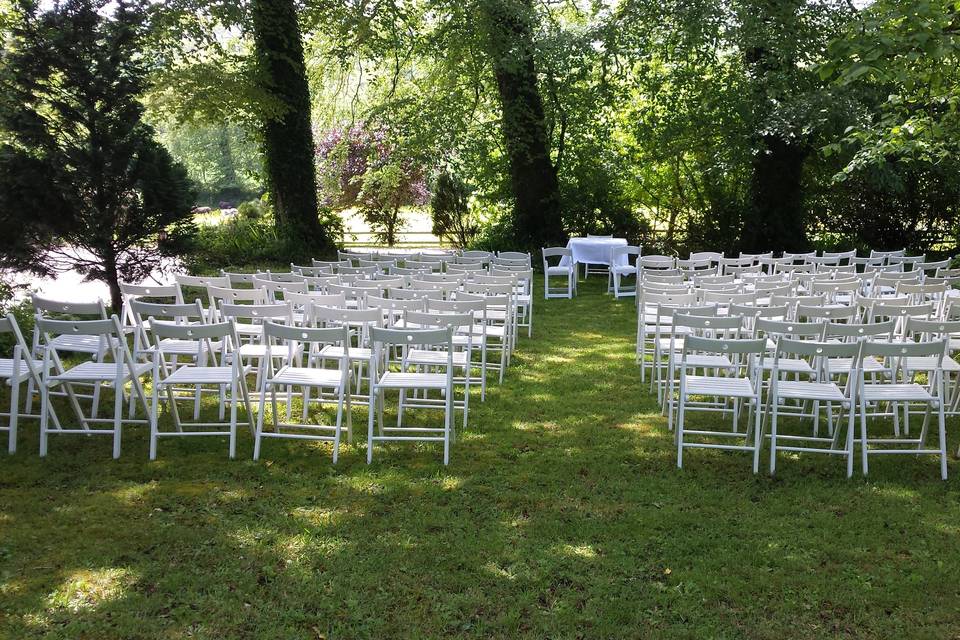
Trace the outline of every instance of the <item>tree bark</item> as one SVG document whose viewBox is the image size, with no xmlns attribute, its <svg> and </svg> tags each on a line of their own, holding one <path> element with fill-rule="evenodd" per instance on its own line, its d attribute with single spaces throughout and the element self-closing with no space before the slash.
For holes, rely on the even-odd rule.
<svg viewBox="0 0 960 640">
<path fill-rule="evenodd" d="M 513 231 L 517 245 L 532 251 L 561 242 L 565 235 L 562 226 L 559 187 L 556 169 L 551 161 L 543 102 L 538 86 L 534 58 L 533 27 L 534 12 L 530 0 L 481 0 L 479 5 L 484 26 L 484 34 L 498 88 L 502 112 L 501 125 L 508 157 L 511 189 L 514 200 Z"/>
<path fill-rule="evenodd" d="M 746 33 L 751 37 L 744 45 L 744 57 L 752 78 L 754 97 L 754 124 L 758 129 L 746 210 L 741 231 L 741 250 L 756 253 L 771 251 L 803 251 L 809 247 L 803 199 L 803 168 L 810 151 L 806 141 L 781 131 L 759 132 L 768 129 L 767 121 L 772 111 L 790 100 L 789 85 L 780 79 L 796 77 L 798 65 L 782 40 L 782 33 L 795 29 L 801 0 L 752 0 L 744 3 L 744 9 L 753 14 L 750 21 L 755 31 Z"/>
<path fill-rule="evenodd" d="M 253 0 L 251 6 L 255 51 L 258 69 L 258 82 L 264 90 L 275 98 L 281 106 L 281 112 L 263 121 L 262 134 L 266 173 L 275 212 L 275 222 L 279 233 L 295 244 L 318 252 L 331 248 L 331 240 L 319 223 L 309 91 L 300 29 L 293 0 Z"/>
</svg>

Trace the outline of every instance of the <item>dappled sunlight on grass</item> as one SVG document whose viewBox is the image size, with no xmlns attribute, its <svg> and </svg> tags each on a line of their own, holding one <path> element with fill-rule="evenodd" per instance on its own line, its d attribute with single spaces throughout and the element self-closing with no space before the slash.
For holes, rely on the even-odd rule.
<svg viewBox="0 0 960 640">
<path fill-rule="evenodd" d="M 960 465 L 950 460 L 951 481 L 939 482 L 934 459 L 911 457 L 871 460 L 871 477 L 847 480 L 841 459 L 784 453 L 775 478 L 752 475 L 747 453 L 692 451 L 678 472 L 672 435 L 633 359 L 633 303 L 615 303 L 601 293 L 605 284 L 593 277 L 574 300 L 536 300 L 535 339 L 523 338 L 503 385 L 490 382 L 485 403 L 471 397 L 469 429 L 457 432 L 449 468 L 442 465 L 439 443 L 377 445 L 372 466 L 366 464 L 366 408 L 354 409 L 354 441 L 332 465 L 330 444 L 275 440 L 265 443 L 261 461 L 253 463 L 251 435 L 241 426 L 237 461 L 227 459 L 225 439 L 163 441 L 158 462 L 147 462 L 146 429 L 125 430 L 122 458 L 112 462 L 104 440 L 65 437 L 55 441 L 47 460 L 36 458 L 36 423 L 24 424 L 20 452 L 0 464 L 0 638 L 306 638 L 469 637 L 482 638 L 759 637 L 952 637 L 960 625 L 955 586 L 960 570 Z M 436 423 L 438 412 L 411 412 L 412 424 Z M 958 445 L 957 420 L 950 422 L 950 446 Z M 698 415 L 691 425 L 725 418 Z M 784 429 L 809 429 L 787 420 Z"/>
<path fill-rule="evenodd" d="M 49 610 L 64 610 L 71 613 L 78 613 L 96 608 L 121 597 L 137 580 L 136 573 L 127 568 L 111 567 L 110 568 L 78 570 L 69 574 L 59 587 L 47 596 L 46 605 Z"/>
<path fill-rule="evenodd" d="M 586 560 L 594 560 L 599 556 L 592 545 L 568 545 L 562 545 L 555 551 L 561 555 Z"/>
</svg>

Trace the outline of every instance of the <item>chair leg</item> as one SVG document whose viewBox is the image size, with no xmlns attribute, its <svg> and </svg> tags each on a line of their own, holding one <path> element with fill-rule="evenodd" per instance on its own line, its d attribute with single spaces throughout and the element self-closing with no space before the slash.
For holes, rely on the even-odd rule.
<svg viewBox="0 0 960 640">
<path fill-rule="evenodd" d="M 260 389 L 260 392 L 258 402 L 258 413 L 256 423 L 256 429 L 254 439 L 254 443 L 253 460 L 259 460 L 261 447 L 265 408 L 265 396 L 266 390 L 264 384 Z"/>
<path fill-rule="evenodd" d="M 152 381 L 151 390 L 151 405 L 148 409 L 148 413 L 150 422 L 150 432 L 149 455 L 149 460 L 155 460 L 157 455 L 157 448 L 159 436 L 159 430 L 158 426 L 159 416 L 159 399 L 158 376 L 155 375 Z"/>
<path fill-rule="evenodd" d="M 368 427 L 367 450 L 367 464 L 372 463 L 373 437 L 375 404 L 376 390 L 372 378 L 371 380 L 368 404 Z"/>
<path fill-rule="evenodd" d="M 40 385 L 41 418 L 40 423 L 40 434 L 39 455 L 44 458 L 47 455 L 48 441 L 49 397 L 49 387 L 45 382 Z"/>
<path fill-rule="evenodd" d="M 114 386 L 114 419 L 113 442 L 113 459 L 119 459 L 121 451 L 121 436 L 124 399 L 121 381 L 118 380 Z"/>
<path fill-rule="evenodd" d="M 770 427 L 771 431 L 770 446 L 770 473 L 772 477 L 775 473 L 777 446 L 778 411 L 779 399 L 775 398 L 770 404 L 771 418 Z"/>
<path fill-rule="evenodd" d="M 18 360 L 15 360 L 11 382 L 10 413 L 8 439 L 8 453 L 13 454 L 16 452 L 19 405 L 19 392 L 20 388 L 19 375 Z"/>
<path fill-rule="evenodd" d="M 230 421 L 229 444 L 229 458 L 234 459 L 236 455 L 237 425 L 237 404 L 236 399 L 237 393 L 237 376 L 234 376 L 230 385 Z"/>
<path fill-rule="evenodd" d="M 336 419 L 333 446 L 333 464 L 337 464 L 338 460 L 340 440 L 341 440 L 341 431 L 344 408 L 344 381 L 341 381 L 338 391 Z"/>
</svg>

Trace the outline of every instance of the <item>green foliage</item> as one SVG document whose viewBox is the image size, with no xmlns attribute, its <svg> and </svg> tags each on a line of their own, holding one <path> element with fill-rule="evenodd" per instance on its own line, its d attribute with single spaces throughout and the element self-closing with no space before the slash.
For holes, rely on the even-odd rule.
<svg viewBox="0 0 960 640">
<path fill-rule="evenodd" d="M 42 271 L 69 266 L 110 285 L 113 307 L 120 308 L 119 280 L 139 281 L 153 270 L 162 258 L 164 246 L 174 247 L 192 232 L 192 190 L 185 171 L 154 138 L 154 130 L 143 121 L 142 95 L 147 71 L 139 54 L 143 16 L 141 11 L 121 3 L 108 18 L 96 2 L 69 0 L 45 12 L 25 4 L 16 26 L 10 31 L 2 59 L 0 127 L 4 134 L 0 147 L 0 223 L 5 231 L 0 242 L 0 264 Z"/>
<path fill-rule="evenodd" d="M 197 187 L 196 205 L 218 207 L 221 202 L 237 203 L 258 196 L 263 190 L 261 157 L 255 141 L 240 126 L 223 123 L 215 125 L 166 123 L 160 127 L 160 139 L 175 158 L 187 168 L 188 174 Z"/>
<path fill-rule="evenodd" d="M 241 218 L 254 220 L 261 218 L 264 214 L 264 208 L 260 201 L 256 200 L 244 202 L 239 205 L 237 209 L 237 215 Z"/>
<path fill-rule="evenodd" d="M 467 184 L 458 176 L 448 170 L 443 170 L 437 176 L 432 192 L 430 204 L 433 234 L 446 239 L 457 248 L 465 248 L 469 246 L 478 229 L 470 210 L 470 190 Z"/>
<path fill-rule="evenodd" d="M 873 108 L 861 111 L 846 131 L 842 140 L 827 147 L 830 153 L 846 145 L 854 150 L 838 179 L 842 179 L 868 165 L 884 165 L 889 159 L 933 165 L 956 158 L 960 152 L 960 4 L 955 0 L 877 0 L 864 9 L 857 20 L 851 22 L 846 32 L 830 44 L 830 59 L 819 68 L 823 78 L 833 78 L 838 85 L 863 95 Z"/>
<path fill-rule="evenodd" d="M 28 343 L 33 330 L 35 319 L 34 311 L 31 302 L 27 299 L 18 299 L 17 295 L 20 291 L 5 280 L 0 278 L 0 317 L 9 314 L 13 314 L 21 331 Z M 1 333 L 0 338 L 0 358 L 11 358 L 16 339 L 9 333 Z"/>
</svg>

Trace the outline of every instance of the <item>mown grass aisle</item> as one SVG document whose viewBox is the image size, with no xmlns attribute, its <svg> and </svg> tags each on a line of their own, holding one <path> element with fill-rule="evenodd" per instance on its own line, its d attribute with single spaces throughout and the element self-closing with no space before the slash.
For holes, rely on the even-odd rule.
<svg viewBox="0 0 960 640">
<path fill-rule="evenodd" d="M 602 294 L 602 278 L 592 278 L 574 301 L 537 299 L 533 341 L 523 338 L 503 386 L 490 386 L 487 403 L 471 402 L 471 428 L 455 442 L 447 469 L 437 446 L 378 446 L 373 466 L 366 466 L 364 446 L 346 446 L 334 468 L 327 447 L 268 441 L 260 463 L 250 462 L 251 438 L 242 430 L 237 462 L 227 460 L 225 440 L 162 441 L 159 462 L 146 462 L 147 438 L 135 428 L 125 432 L 122 460 L 111 462 L 106 439 L 53 438 L 48 460 L 36 458 L 36 426 L 27 423 L 17 456 L 0 459 L 0 638 L 238 638 L 549 637 L 553 638 L 692 637 L 948 637 L 960 626 L 960 465 L 951 460 L 949 482 L 939 481 L 935 460 L 905 457 L 871 463 L 871 481 L 845 480 L 841 460 L 810 456 L 784 460 L 775 479 L 752 475 L 747 455 L 694 450 L 677 472 L 672 440 L 633 363 L 634 310 L 632 300 L 616 303 Z M 366 413 L 356 410 L 357 442 L 363 442 Z M 956 421 L 950 422 L 950 445 L 957 448 Z"/>
</svg>

